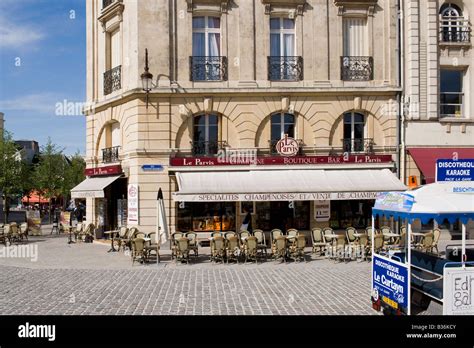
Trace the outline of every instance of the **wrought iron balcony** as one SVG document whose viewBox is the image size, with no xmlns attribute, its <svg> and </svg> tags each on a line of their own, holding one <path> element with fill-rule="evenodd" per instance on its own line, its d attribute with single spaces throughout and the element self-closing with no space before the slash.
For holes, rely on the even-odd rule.
<svg viewBox="0 0 474 348">
<path fill-rule="evenodd" d="M 224 149 L 228 142 L 224 141 L 191 141 L 192 151 L 192 155 L 195 156 L 214 156 L 218 154 L 218 151 Z"/>
<path fill-rule="evenodd" d="M 102 7 L 103 9 L 109 6 L 110 5 L 115 1 L 113 0 L 102 0 Z"/>
<path fill-rule="evenodd" d="M 119 152 L 120 146 L 116 146 L 114 147 L 106 148 L 102 149 L 102 162 L 105 163 L 111 163 L 118 162 L 119 160 Z"/>
<path fill-rule="evenodd" d="M 226 81 L 227 79 L 228 62 L 226 56 L 190 56 L 190 81 Z"/>
<path fill-rule="evenodd" d="M 273 81 L 299 81 L 303 80 L 303 58 L 300 56 L 268 56 L 268 80 Z"/>
<path fill-rule="evenodd" d="M 373 139 L 371 138 L 355 138 L 353 139 L 347 138 L 343 139 L 342 138 L 343 148 L 343 152 L 354 153 L 365 153 L 369 154 L 374 153 L 374 146 L 375 144 Z"/>
<path fill-rule="evenodd" d="M 454 92 L 441 92 L 440 95 L 440 118 L 447 117 L 462 117 L 463 111 L 463 105 L 464 93 Z"/>
<path fill-rule="evenodd" d="M 440 17 L 440 36 L 439 40 L 443 43 L 469 43 L 471 38 L 471 26 L 468 20 L 463 17 Z"/>
<path fill-rule="evenodd" d="M 114 68 L 105 72 L 104 75 L 104 95 L 107 95 L 117 90 L 121 90 L 121 66 L 118 66 Z"/>
<path fill-rule="evenodd" d="M 366 81 L 373 80 L 373 57 L 365 56 L 341 56 L 341 79 L 344 81 Z"/>
<path fill-rule="evenodd" d="M 279 153 L 278 152 L 276 148 L 276 146 L 279 141 L 280 140 L 269 140 L 270 152 L 271 155 L 275 155 Z M 298 153 L 295 155 L 299 155 L 298 156 L 303 154 L 303 144 L 304 144 L 302 139 L 294 139 L 298 142 L 299 148 Z"/>
</svg>

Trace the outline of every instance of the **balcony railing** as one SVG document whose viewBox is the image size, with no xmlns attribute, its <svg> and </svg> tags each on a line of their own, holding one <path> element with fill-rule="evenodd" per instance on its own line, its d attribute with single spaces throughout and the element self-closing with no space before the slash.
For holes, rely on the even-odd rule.
<svg viewBox="0 0 474 348">
<path fill-rule="evenodd" d="M 195 156 L 213 156 L 217 155 L 219 150 L 223 150 L 226 146 L 228 142 L 222 141 L 193 141 L 191 142 L 192 150 L 192 155 Z"/>
<path fill-rule="evenodd" d="M 300 56 L 268 56 L 268 80 L 273 81 L 299 81 L 303 80 L 303 58 Z"/>
<path fill-rule="evenodd" d="M 104 95 L 107 95 L 117 90 L 121 90 L 121 66 L 118 66 L 114 68 L 105 72 L 104 75 Z"/>
<path fill-rule="evenodd" d="M 223 56 L 190 56 L 190 81 L 227 81 L 227 68 L 228 66 L 227 57 Z"/>
<path fill-rule="evenodd" d="M 341 79 L 344 81 L 368 81 L 373 80 L 373 57 L 365 56 L 341 56 Z"/>
<path fill-rule="evenodd" d="M 463 111 L 463 105 L 464 93 L 454 92 L 444 92 L 440 94 L 440 117 L 462 117 Z"/>
<path fill-rule="evenodd" d="M 114 147 L 106 148 L 102 149 L 102 162 L 105 163 L 111 163 L 118 162 L 119 160 L 119 152 L 120 146 L 116 146 Z"/>
<path fill-rule="evenodd" d="M 343 152 L 354 153 L 364 153 L 369 154 L 374 153 L 374 146 L 375 144 L 372 138 L 357 138 L 349 139 L 351 138 L 346 138 L 341 140 L 343 145 Z"/>
<path fill-rule="evenodd" d="M 277 143 L 281 140 L 269 140 L 269 144 L 270 152 L 271 155 L 275 155 L 279 153 L 278 152 L 276 148 Z M 304 144 L 302 139 L 294 139 L 298 142 L 299 148 L 298 153 L 295 155 L 301 156 L 299 155 L 303 155 L 303 144 Z"/>
<path fill-rule="evenodd" d="M 115 1 L 113 0 L 102 0 L 102 8 L 104 9 L 110 5 Z"/>
<path fill-rule="evenodd" d="M 469 43 L 471 38 L 471 26 L 468 20 L 463 17 L 440 17 L 440 36 L 439 41 L 445 43 Z"/>
</svg>

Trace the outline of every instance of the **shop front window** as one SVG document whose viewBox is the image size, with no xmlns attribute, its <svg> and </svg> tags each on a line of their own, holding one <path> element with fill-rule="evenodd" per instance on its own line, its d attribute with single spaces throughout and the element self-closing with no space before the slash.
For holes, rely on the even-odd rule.
<svg viewBox="0 0 474 348">
<path fill-rule="evenodd" d="M 289 229 L 294 228 L 300 230 L 309 230 L 310 214 L 310 201 L 297 201 L 293 202 L 281 201 L 276 202 L 256 202 L 256 228 L 264 230 L 270 230 L 277 228 L 285 232 Z"/>
<path fill-rule="evenodd" d="M 362 229 L 368 227 L 371 223 L 371 210 L 375 202 L 372 200 L 350 200 L 346 201 L 331 201 L 331 214 L 329 226 L 334 229 L 344 229 L 348 227 L 360 228 Z"/>
<path fill-rule="evenodd" d="M 233 202 L 217 202 L 199 203 L 193 202 L 191 203 L 177 203 L 178 209 L 177 226 L 177 230 L 182 232 L 193 231 L 199 232 L 226 231 L 235 230 L 235 222 L 236 204 Z"/>
</svg>

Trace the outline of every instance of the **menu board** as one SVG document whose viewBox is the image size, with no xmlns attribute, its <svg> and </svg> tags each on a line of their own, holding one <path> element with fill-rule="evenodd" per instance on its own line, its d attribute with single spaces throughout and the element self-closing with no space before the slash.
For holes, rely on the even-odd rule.
<svg viewBox="0 0 474 348">
<path fill-rule="evenodd" d="M 26 212 L 28 225 L 29 229 L 29 234 L 32 235 L 41 235 L 41 222 L 40 211 L 38 210 L 30 210 Z"/>
</svg>

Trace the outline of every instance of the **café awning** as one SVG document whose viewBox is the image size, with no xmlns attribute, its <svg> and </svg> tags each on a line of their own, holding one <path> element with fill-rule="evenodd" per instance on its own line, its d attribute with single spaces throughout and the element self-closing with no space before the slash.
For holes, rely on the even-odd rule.
<svg viewBox="0 0 474 348">
<path fill-rule="evenodd" d="M 116 180 L 122 176 L 117 174 L 117 176 L 95 177 L 87 178 L 82 182 L 71 190 L 71 198 L 104 198 L 104 189 Z"/>
<path fill-rule="evenodd" d="M 379 170 L 285 170 L 263 171 L 217 172 L 177 172 L 176 175 L 179 188 L 179 192 L 174 193 L 173 198 L 177 201 L 291 201 L 318 200 L 375 199 L 378 192 L 391 191 L 403 191 L 407 188 L 388 168 Z"/>
</svg>

